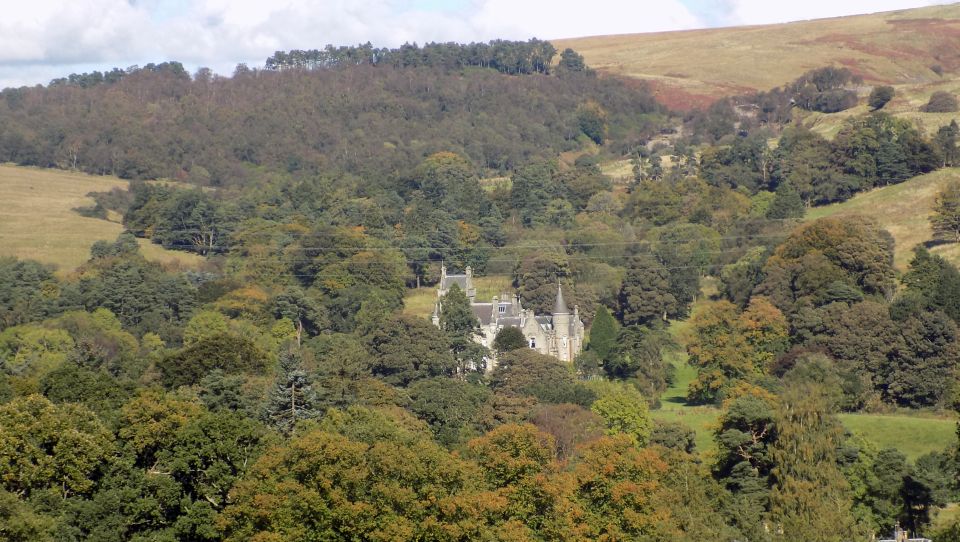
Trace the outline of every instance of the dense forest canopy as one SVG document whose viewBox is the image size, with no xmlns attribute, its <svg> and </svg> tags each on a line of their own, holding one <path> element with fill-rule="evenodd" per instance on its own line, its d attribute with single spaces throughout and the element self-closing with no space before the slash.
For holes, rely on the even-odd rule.
<svg viewBox="0 0 960 542">
<path fill-rule="evenodd" d="M 248 183 L 254 170 L 316 173 L 338 171 L 359 175 L 374 183 L 412 169 L 427 155 L 444 150 L 465 154 L 482 167 L 506 172 L 535 158 L 549 158 L 578 147 L 585 118 L 581 105 L 592 104 L 609 119 L 604 133 L 624 150 L 643 143 L 661 129 L 666 112 L 645 89 L 571 69 L 559 69 L 555 75 L 545 75 L 555 53 L 547 47 L 541 70 L 521 70 L 522 76 L 505 76 L 495 69 L 449 66 L 442 59 L 386 66 L 362 62 L 322 69 L 240 69 L 230 78 L 215 76 L 203 69 L 192 78 L 176 62 L 136 69 L 125 75 L 82 74 L 44 87 L 6 89 L 0 95 L 0 160 L 27 165 L 68 168 L 132 179 L 169 178 L 216 186 Z M 544 49 L 544 42 L 518 43 L 504 42 L 493 49 Z M 426 46 L 423 53 L 446 50 L 440 46 Z M 112 84 L 86 84 L 99 78 Z"/>
<path fill-rule="evenodd" d="M 85 264 L 64 274 L 32 261 L 0 258 L 0 536 L 13 540 L 720 540 L 725 541 L 866 540 L 898 522 L 913 531 L 929 529 L 934 510 L 958 499 L 956 446 L 911 459 L 845 431 L 836 414 L 908 410 L 940 415 L 958 406 L 960 271 L 920 246 L 903 274 L 893 267 L 893 239 L 874 219 L 856 216 L 802 221 L 808 206 L 832 202 L 954 163 L 958 155 L 956 123 L 929 137 L 909 123 L 883 113 L 850 117 L 831 140 L 791 120 L 789 103 L 814 110 L 837 110 L 856 100 L 850 71 L 829 67 L 812 71 L 786 87 L 759 95 L 761 114 L 745 114 L 738 100 L 726 100 L 683 118 L 659 106 L 645 87 L 592 73 L 575 52 L 534 40 L 379 49 L 368 45 L 275 53 L 262 70 L 240 66 L 229 79 L 201 70 L 191 76 L 177 63 L 69 76 L 45 86 L 0 92 L 0 160 L 131 178 L 129 189 L 96 194 L 86 216 L 123 215 L 124 235 L 95 243 Z M 546 315 L 554 306 L 558 285 L 590 328 L 589 344 L 571 365 L 535 352 L 515 328 L 502 329 L 490 350 L 475 341 L 479 324 L 463 290 L 450 288 L 436 326 L 409 303 L 437 281 L 440 265 L 503 280 L 526 307 Z M 705 455 L 693 428 L 654 416 L 685 358 L 694 374 L 681 401 L 720 413 Z M 150 263 L 140 252 L 136 237 L 206 257 L 195 269 Z M 956 193 L 938 196 L 941 230 L 949 234 Z M 629 159 L 627 176 L 606 175 L 600 162 Z"/>
</svg>

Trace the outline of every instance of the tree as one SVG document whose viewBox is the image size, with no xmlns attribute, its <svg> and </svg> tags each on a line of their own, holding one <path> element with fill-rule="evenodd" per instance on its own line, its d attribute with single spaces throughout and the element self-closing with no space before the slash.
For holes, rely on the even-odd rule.
<svg viewBox="0 0 960 542">
<path fill-rule="evenodd" d="M 689 386 L 688 399 L 695 402 L 714 402 L 724 399 L 729 391 L 740 381 L 750 381 L 762 375 L 779 353 L 786 349 L 789 334 L 786 318 L 767 298 L 756 296 L 751 301 L 746 310 L 740 313 L 734 305 L 725 301 L 716 302 L 692 318 L 695 336 L 688 346 L 689 363 L 698 367 L 698 376 Z"/>
<path fill-rule="evenodd" d="M 317 357 L 317 368 L 314 385 L 316 389 L 319 406 L 339 408 L 345 408 L 359 402 L 364 382 L 372 379 L 370 354 L 356 337 L 343 334 L 322 335 L 307 343 Z"/>
<path fill-rule="evenodd" d="M 640 326 L 630 326 L 620 329 L 616 339 L 616 344 L 610 356 L 603 366 L 607 376 L 613 379 L 628 380 L 649 397 L 657 397 L 667 388 L 671 373 L 669 364 L 665 363 L 663 357 L 663 348 L 671 343 L 665 332 Z"/>
<path fill-rule="evenodd" d="M 207 339 L 216 335 L 221 335 L 228 332 L 228 323 L 226 318 L 219 311 L 205 310 L 195 313 L 184 327 L 183 340 L 185 346 L 190 346 L 203 339 Z"/>
<path fill-rule="evenodd" d="M 498 331 L 493 343 L 493 347 L 498 355 L 514 350 L 528 347 L 528 342 L 522 331 L 517 327 L 507 326 Z"/>
<path fill-rule="evenodd" d="M 853 495 L 849 485 L 837 465 L 837 452 L 843 432 L 842 426 L 828 410 L 816 386 L 806 384 L 787 388 L 777 408 L 777 438 L 769 450 L 775 467 L 771 471 L 773 483 L 770 499 L 770 513 L 780 540 L 794 540 L 800 532 L 806 539 L 823 542 L 839 542 L 863 537 L 865 529 L 857 522 L 852 511 Z"/>
<path fill-rule="evenodd" d="M 593 321 L 590 328 L 590 338 L 587 348 L 596 354 L 601 362 L 605 362 L 609 360 L 616 345 L 617 329 L 617 324 L 605 306 L 601 305 L 597 310 Z"/>
<path fill-rule="evenodd" d="M 626 383 L 596 381 L 588 383 L 598 396 L 591 406 L 591 411 L 600 416 L 605 421 L 608 435 L 624 434 L 635 444 L 642 447 L 646 445 L 649 441 L 653 426 L 646 400 L 636 388 Z"/>
<path fill-rule="evenodd" d="M 62 498 L 89 493 L 94 488 L 97 474 L 114 451 L 113 435 L 92 412 L 83 406 L 70 404 L 55 405 L 39 394 L 16 398 L 0 407 L 0 488 L 22 496 L 30 496 L 32 492 L 47 489 L 54 491 Z"/>
<path fill-rule="evenodd" d="M 868 99 L 868 105 L 875 111 L 882 109 L 895 95 L 895 91 L 893 87 L 889 86 L 875 86 L 871 92 Z"/>
<path fill-rule="evenodd" d="M 524 348 L 508 352 L 500 356 L 496 367 L 490 377 L 490 386 L 496 393 L 512 396 L 530 395 L 546 403 L 572 403 L 587 406 L 595 399 L 595 395 L 575 380 L 569 367 L 554 357 L 541 354 L 532 349 Z"/>
<path fill-rule="evenodd" d="M 429 424 L 438 442 L 450 448 L 462 441 L 464 434 L 469 434 L 470 425 L 474 420 L 481 407 L 488 399 L 489 391 L 482 386 L 444 377 L 439 377 L 417 381 L 409 389 L 412 402 L 409 409 Z"/>
<path fill-rule="evenodd" d="M 799 193 L 789 181 L 784 181 L 778 186 L 770 206 L 766 214 L 767 218 L 776 219 L 802 218 L 805 212 L 805 207 Z"/>
<path fill-rule="evenodd" d="M 162 358 L 157 364 L 163 384 L 170 388 L 199 383 L 201 379 L 215 369 L 219 369 L 228 374 L 246 373 L 261 374 L 266 368 L 266 356 L 250 339 L 226 334 L 220 334 L 203 339 L 181 350 Z"/>
<path fill-rule="evenodd" d="M 264 420 L 284 434 L 289 435 L 293 433 L 297 424 L 301 421 L 315 418 L 319 414 L 316 409 L 317 397 L 304 369 L 301 355 L 298 351 L 288 350 L 281 354 L 275 382 L 264 409 Z"/>
<path fill-rule="evenodd" d="M 930 96 L 928 103 L 921 107 L 921 111 L 931 113 L 935 113 L 954 112 L 958 110 L 958 100 L 953 94 L 946 91 L 936 91 Z"/>
<path fill-rule="evenodd" d="M 454 284 L 440 301 L 442 308 L 440 315 L 440 328 L 454 336 L 460 336 L 470 339 L 479 331 L 479 322 L 470 305 L 470 301 L 458 285 Z"/>
<path fill-rule="evenodd" d="M 932 254 L 923 246 L 919 245 L 914 248 L 914 256 L 910 263 L 909 271 L 902 277 L 902 282 L 906 287 L 908 297 L 897 300 L 909 302 L 914 299 L 919 300 L 923 308 L 941 310 L 956 322 L 960 322 L 960 271 L 940 255 Z M 897 310 L 895 305 L 891 310 Z"/>
<path fill-rule="evenodd" d="M 530 422 L 542 431 L 551 435 L 554 439 L 558 458 L 562 460 L 573 458 L 579 446 L 597 439 L 604 435 L 606 427 L 605 422 L 600 416 L 582 407 L 571 404 L 558 404 L 554 405 L 542 405 L 536 408 L 530 415 Z"/>
<path fill-rule="evenodd" d="M 0 331 L 8 327 L 42 319 L 53 314 L 59 294 L 58 287 L 51 271 L 37 262 L 17 260 L 13 258 L 0 258 Z"/>
<path fill-rule="evenodd" d="M 953 180 L 949 182 L 936 196 L 933 209 L 933 214 L 930 219 L 934 234 L 938 238 L 950 240 L 954 242 L 960 242 L 960 181 Z"/>
<path fill-rule="evenodd" d="M 452 355 L 449 340 L 445 333 L 424 319 L 405 316 L 397 316 L 385 322 L 382 328 L 375 330 L 367 340 L 368 349 L 372 358 L 371 368 L 373 375 L 392 385 L 406 386 L 416 380 L 436 376 L 450 376 L 455 372 L 456 361 Z"/>
<path fill-rule="evenodd" d="M 571 48 L 567 48 L 562 51 L 560 56 L 559 67 L 562 71 L 573 72 L 582 72 L 587 70 L 583 56 L 579 54 Z"/>
<path fill-rule="evenodd" d="M 777 438 L 777 433 L 774 406 L 770 397 L 754 394 L 747 394 L 733 399 L 726 404 L 714 434 L 718 449 L 717 458 L 712 468 L 713 474 L 731 493 L 731 501 L 726 509 L 736 525 L 745 533 L 758 535 L 769 504 L 770 476 L 774 465 L 770 449 L 771 445 Z"/>
<path fill-rule="evenodd" d="M 271 443 L 270 433 L 260 424 L 235 412 L 205 413 L 189 421 L 178 430 L 169 446 L 158 454 L 157 470 L 169 473 L 181 486 L 185 494 L 195 501 L 212 506 L 215 511 L 221 511 L 229 502 L 228 493 L 235 483 L 240 480 L 267 445 Z"/>
<path fill-rule="evenodd" d="M 607 125 L 607 112 L 601 105 L 594 101 L 590 100 L 580 105 L 577 110 L 577 120 L 580 130 L 597 145 L 602 145 L 606 138 L 608 126 Z"/>
<path fill-rule="evenodd" d="M 960 148 L 958 148 L 958 139 L 960 139 L 960 126 L 954 118 L 949 125 L 942 126 L 935 137 L 934 141 L 940 152 L 943 157 L 942 165 L 945 167 L 949 166 L 953 166 L 960 162 Z"/>
<path fill-rule="evenodd" d="M 646 325 L 656 321 L 666 320 L 668 316 L 675 316 L 680 308 L 677 300 L 671 292 L 670 272 L 650 254 L 643 254 L 632 259 L 628 268 L 618 295 L 619 309 L 619 316 L 624 325 Z"/>
</svg>

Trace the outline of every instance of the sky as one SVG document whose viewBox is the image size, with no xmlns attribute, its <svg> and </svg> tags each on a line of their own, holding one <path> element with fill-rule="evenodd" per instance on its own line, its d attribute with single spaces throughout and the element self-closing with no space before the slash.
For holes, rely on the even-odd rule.
<svg viewBox="0 0 960 542">
<path fill-rule="evenodd" d="M 228 76 L 239 62 L 258 67 L 276 50 L 323 48 L 327 44 L 344 45 L 370 42 L 377 46 L 397 46 L 405 42 L 452 41 L 464 42 L 497 39 L 557 38 L 781 22 L 910 8 L 946 2 L 924 0 L 586 0 L 289 0 L 6 0 L 0 22 L 0 87 L 45 84 L 53 78 L 75 73 L 173 60 L 181 61 L 191 71 L 203 66 Z"/>
</svg>

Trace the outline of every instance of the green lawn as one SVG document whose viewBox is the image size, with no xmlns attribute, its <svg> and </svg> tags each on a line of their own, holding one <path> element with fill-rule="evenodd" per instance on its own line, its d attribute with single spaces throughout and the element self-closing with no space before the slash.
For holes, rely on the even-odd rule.
<svg viewBox="0 0 960 542">
<path fill-rule="evenodd" d="M 852 432 L 863 435 L 866 439 L 876 444 L 878 448 L 895 448 L 902 452 L 911 460 L 915 460 L 926 453 L 933 451 L 942 451 L 948 446 L 956 444 L 956 420 L 949 418 L 923 417 L 912 414 L 882 415 L 873 414 L 840 414 L 839 418 L 846 428 Z"/>
</svg>

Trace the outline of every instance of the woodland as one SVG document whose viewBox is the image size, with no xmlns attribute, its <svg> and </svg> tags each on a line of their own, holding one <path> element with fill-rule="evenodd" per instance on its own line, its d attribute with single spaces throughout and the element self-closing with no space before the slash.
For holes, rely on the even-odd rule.
<svg viewBox="0 0 960 542">
<path fill-rule="evenodd" d="M 88 261 L 75 270 L 57 270 L 34 261 L 0 258 L 0 538 L 13 541 L 625 540 L 822 541 L 869 540 L 899 525 L 942 541 L 960 540 L 960 522 L 932 523 L 935 513 L 960 499 L 957 444 L 913 459 L 845 430 L 837 414 L 900 411 L 940 414 L 960 409 L 960 271 L 946 259 L 919 245 L 905 270 L 894 268 L 894 238 L 869 216 L 803 219 L 809 209 L 960 163 L 956 121 L 930 134 L 882 110 L 894 90 L 879 86 L 861 97 L 863 82 L 846 68 L 822 67 L 770 92 L 730 97 L 693 113 L 670 112 L 642 83 L 594 73 L 576 52 L 532 41 L 378 49 L 368 45 L 275 53 L 261 69 L 240 65 L 229 78 L 202 69 L 190 75 L 176 62 L 73 75 L 39 86 L 0 91 L 0 162 L 122 177 L 130 188 L 92 194 L 95 204 L 75 211 L 94 218 L 123 217 L 124 234 L 92 245 Z M 549 313 L 559 282 L 590 328 L 588 346 L 571 366 L 534 352 L 508 327 L 489 351 L 473 341 L 478 325 L 465 293 L 454 287 L 446 296 L 440 325 L 403 309 L 410 292 L 435 285 L 442 265 L 508 281 L 527 307 Z M 697 371 L 684 400 L 721 409 L 710 452 L 697 448 L 692 427 L 653 418 L 678 370 L 669 360 L 680 352 Z M 933 226 L 940 244 L 960 241 L 960 183 L 938 194 Z M 849 116 L 835 137 L 826 138 L 795 118 L 798 111 L 842 112 L 869 101 L 870 113 Z M 142 256 L 137 239 L 205 257 L 200 266 L 157 265 Z M 631 161 L 627 179 L 605 174 L 599 165 L 614 158 Z"/>
</svg>

